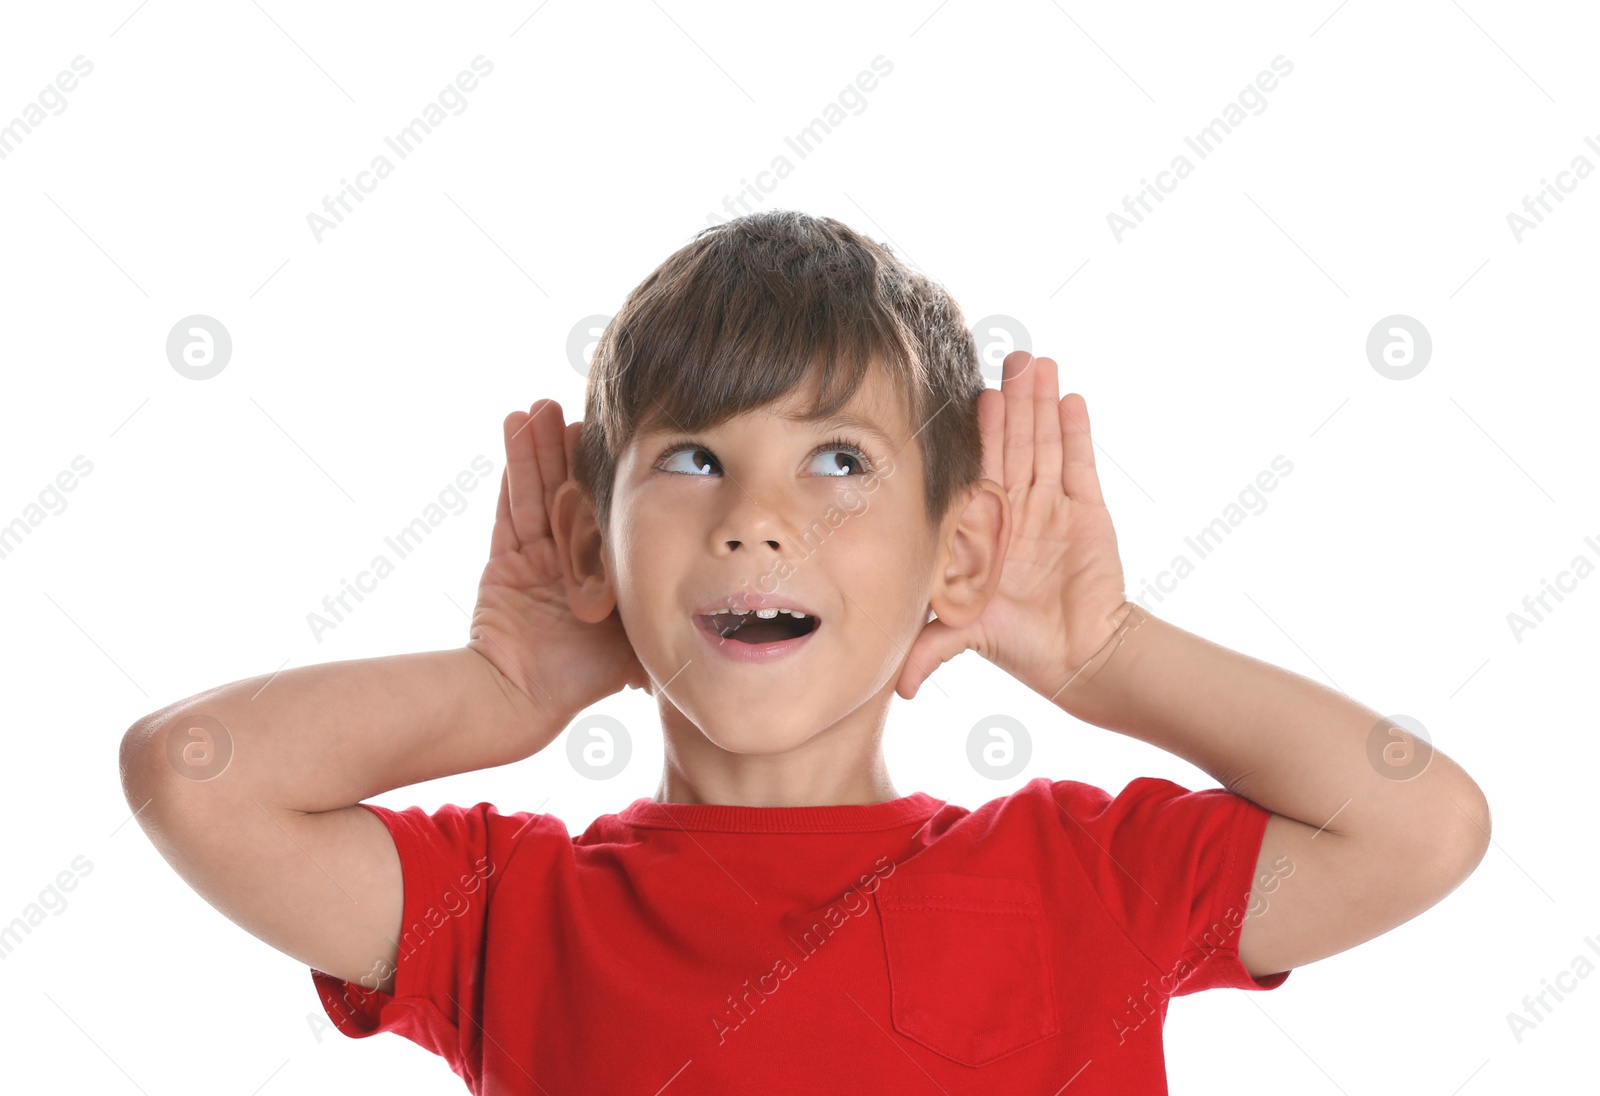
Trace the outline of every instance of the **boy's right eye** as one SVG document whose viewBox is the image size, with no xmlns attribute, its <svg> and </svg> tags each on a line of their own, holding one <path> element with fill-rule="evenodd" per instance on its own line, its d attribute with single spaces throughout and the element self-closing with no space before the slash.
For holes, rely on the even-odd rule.
<svg viewBox="0 0 1600 1096">
<path fill-rule="evenodd" d="M 657 469 L 675 474 L 694 475 L 703 475 L 706 468 L 714 467 L 715 463 L 706 449 L 699 445 L 685 444 L 672 449 L 661 457 L 656 465 Z M 689 457 L 688 465 L 698 471 L 688 471 L 668 467 L 671 461 L 685 455 Z"/>
</svg>

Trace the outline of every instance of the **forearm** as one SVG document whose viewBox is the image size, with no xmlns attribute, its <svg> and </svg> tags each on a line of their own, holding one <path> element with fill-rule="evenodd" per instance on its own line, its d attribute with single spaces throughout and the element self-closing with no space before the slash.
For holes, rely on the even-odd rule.
<svg viewBox="0 0 1600 1096">
<path fill-rule="evenodd" d="M 385 791 L 441 777 L 509 763 L 537 752 L 562 730 L 566 722 L 539 710 L 508 687 L 498 671 L 470 647 L 312 665 L 239 681 L 200 693 L 143 718 L 124 737 L 125 782 L 149 796 L 168 794 L 256 798 L 262 805 L 309 812 L 345 807 Z M 225 733 L 191 732 L 185 722 L 199 715 L 218 721 Z M 218 762 L 228 750 L 226 765 L 218 775 L 208 776 L 209 752 L 214 749 Z"/>
<path fill-rule="evenodd" d="M 1369 741 L 1375 726 L 1383 744 L 1398 742 L 1379 713 L 1309 679 L 1212 643 L 1139 609 L 1122 641 L 1059 693 L 1054 702 L 1076 718 L 1147 742 L 1196 764 L 1226 788 L 1271 811 L 1336 834 L 1419 834 L 1478 843 L 1484 811 L 1480 790 L 1455 763 L 1435 749 L 1419 776 L 1398 780 L 1404 772 L 1370 760 Z M 1431 749 L 1418 739 L 1416 750 Z"/>
</svg>

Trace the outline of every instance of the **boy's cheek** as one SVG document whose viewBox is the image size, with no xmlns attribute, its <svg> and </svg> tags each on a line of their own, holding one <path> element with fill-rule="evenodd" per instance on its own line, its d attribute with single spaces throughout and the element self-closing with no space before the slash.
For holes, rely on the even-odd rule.
<svg viewBox="0 0 1600 1096">
<path fill-rule="evenodd" d="M 869 504 L 868 498 L 858 490 L 850 489 L 842 493 L 837 508 L 847 517 L 856 516 L 865 511 Z M 835 527 L 843 522 L 832 520 L 830 515 L 829 524 Z M 836 508 L 830 506 L 830 512 Z"/>
</svg>

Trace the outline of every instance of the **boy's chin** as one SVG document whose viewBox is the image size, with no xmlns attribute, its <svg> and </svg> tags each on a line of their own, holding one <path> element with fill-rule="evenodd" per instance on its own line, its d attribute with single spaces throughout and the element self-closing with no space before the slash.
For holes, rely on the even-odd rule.
<svg viewBox="0 0 1600 1096">
<path fill-rule="evenodd" d="M 815 733 L 815 726 L 797 727 L 778 726 L 763 720 L 758 712 L 740 721 L 720 717 L 694 722 L 708 742 L 725 752 L 748 756 L 764 756 L 781 754 L 800 746 Z"/>
</svg>

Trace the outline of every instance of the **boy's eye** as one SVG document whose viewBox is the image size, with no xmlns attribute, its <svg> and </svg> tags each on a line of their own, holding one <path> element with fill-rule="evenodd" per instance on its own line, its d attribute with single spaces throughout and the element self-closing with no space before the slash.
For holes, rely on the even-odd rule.
<svg viewBox="0 0 1600 1096">
<path fill-rule="evenodd" d="M 657 466 L 662 471 L 675 472 L 679 474 L 700 475 L 710 460 L 709 452 L 702 447 L 685 445 L 670 451 L 662 457 Z M 691 458 L 689 465 L 696 471 L 687 471 L 665 467 L 680 456 L 687 456 Z"/>
<path fill-rule="evenodd" d="M 846 461 L 854 468 L 854 472 L 844 471 L 844 475 L 860 475 L 864 473 L 868 462 L 859 450 L 848 444 L 831 443 L 821 448 L 813 455 L 814 467 L 820 466 L 830 470 L 819 473 L 824 476 L 834 476 L 839 474 L 842 467 Z"/>
</svg>

